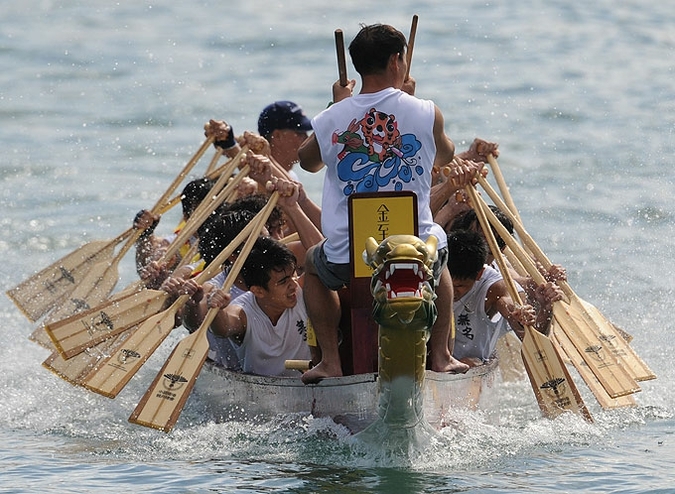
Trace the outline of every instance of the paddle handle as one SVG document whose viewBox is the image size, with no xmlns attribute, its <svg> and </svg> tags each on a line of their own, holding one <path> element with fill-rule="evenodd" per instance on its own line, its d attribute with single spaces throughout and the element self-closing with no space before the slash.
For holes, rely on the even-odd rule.
<svg viewBox="0 0 675 494">
<path fill-rule="evenodd" d="M 296 370 L 303 372 L 309 370 L 311 367 L 311 361 L 307 360 L 285 360 L 284 365 L 285 369 Z"/>
<path fill-rule="evenodd" d="M 347 74 L 344 41 L 343 33 L 341 29 L 336 29 L 334 33 L 335 37 L 335 41 L 337 58 L 338 69 L 339 79 L 339 84 L 343 87 L 347 86 L 348 83 Z"/>
<path fill-rule="evenodd" d="M 408 39 L 408 49 L 406 55 L 407 67 L 405 76 L 404 81 L 409 78 L 413 52 L 418 22 L 418 16 L 416 13 L 412 18 L 410 33 Z"/>
<path fill-rule="evenodd" d="M 230 169 L 232 162 L 236 160 L 238 166 L 245 155 L 249 149 L 249 145 L 245 145 L 240 148 L 240 150 L 236 156 L 222 165 L 209 172 L 205 174 L 205 177 L 211 180 L 216 180 L 221 177 L 223 173 L 227 173 Z"/>
</svg>

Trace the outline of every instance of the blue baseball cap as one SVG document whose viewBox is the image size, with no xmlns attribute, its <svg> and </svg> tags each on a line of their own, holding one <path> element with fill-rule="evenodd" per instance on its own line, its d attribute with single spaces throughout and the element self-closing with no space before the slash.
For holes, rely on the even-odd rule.
<svg viewBox="0 0 675 494">
<path fill-rule="evenodd" d="M 277 101 L 264 108 L 259 117 L 258 124 L 258 130 L 260 135 L 267 138 L 274 130 L 278 130 L 287 129 L 307 132 L 312 130 L 310 119 L 305 114 L 300 106 L 293 102 L 289 101 Z"/>
</svg>

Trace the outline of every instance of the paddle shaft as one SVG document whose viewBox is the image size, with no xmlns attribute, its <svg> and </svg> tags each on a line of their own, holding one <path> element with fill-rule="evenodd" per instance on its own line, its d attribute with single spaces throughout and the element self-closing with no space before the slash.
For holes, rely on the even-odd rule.
<svg viewBox="0 0 675 494">
<path fill-rule="evenodd" d="M 505 202 L 508 206 L 509 210 L 521 223 L 520 216 L 510 193 L 510 190 L 506 182 L 496 159 L 491 153 L 487 159 L 500 191 Z"/>
</svg>

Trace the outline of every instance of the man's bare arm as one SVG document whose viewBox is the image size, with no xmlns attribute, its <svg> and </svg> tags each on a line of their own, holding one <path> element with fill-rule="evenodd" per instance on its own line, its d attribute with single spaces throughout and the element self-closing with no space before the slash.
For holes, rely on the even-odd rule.
<svg viewBox="0 0 675 494">
<path fill-rule="evenodd" d="M 298 151 L 300 166 L 305 170 L 312 173 L 318 172 L 320 170 L 324 167 L 318 142 L 314 133 L 312 135 L 308 137 L 300 147 Z"/>
</svg>

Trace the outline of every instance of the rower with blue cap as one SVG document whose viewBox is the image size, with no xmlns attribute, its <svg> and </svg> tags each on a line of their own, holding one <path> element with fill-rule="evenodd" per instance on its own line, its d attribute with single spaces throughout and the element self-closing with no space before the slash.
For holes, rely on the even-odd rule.
<svg viewBox="0 0 675 494">
<path fill-rule="evenodd" d="M 299 105 L 291 101 L 276 101 L 263 109 L 258 120 L 258 133 L 270 143 L 271 157 L 288 172 L 293 180 L 300 181 L 292 169 L 294 164 L 298 161 L 298 149 L 305 140 L 312 129 L 310 120 Z"/>
</svg>

